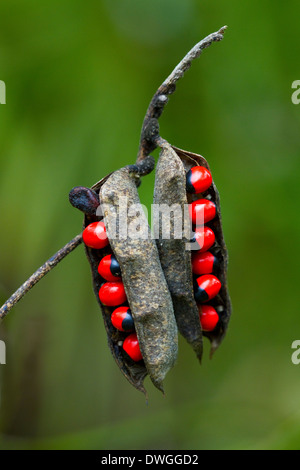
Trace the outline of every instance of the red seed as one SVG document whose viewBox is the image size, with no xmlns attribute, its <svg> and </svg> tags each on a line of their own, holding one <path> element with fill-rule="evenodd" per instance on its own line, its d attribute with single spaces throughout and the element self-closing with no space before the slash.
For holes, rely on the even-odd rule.
<svg viewBox="0 0 300 470">
<path fill-rule="evenodd" d="M 112 273 L 114 272 L 119 271 L 119 265 L 114 255 L 106 255 L 100 262 L 98 268 L 98 272 L 105 280 L 113 282 L 120 280 L 121 280 L 121 276 L 119 276 Z"/>
<path fill-rule="evenodd" d="M 189 207 L 190 218 L 191 218 L 193 225 L 200 226 L 214 219 L 216 215 L 216 206 L 214 202 L 208 199 L 199 199 L 190 204 Z"/>
<path fill-rule="evenodd" d="M 206 168 L 202 166 L 195 166 L 190 169 L 187 173 L 186 178 L 186 186 L 187 192 L 192 193 L 198 194 L 203 192 L 207 190 L 211 186 L 212 182 L 212 177 L 210 171 Z"/>
<path fill-rule="evenodd" d="M 127 299 L 123 283 L 119 281 L 115 282 L 107 282 L 102 285 L 99 291 L 99 298 L 103 305 L 110 306 L 117 306 L 123 304 Z"/>
<path fill-rule="evenodd" d="M 216 296 L 219 292 L 221 288 L 221 283 L 217 277 L 211 274 L 207 274 L 201 276 L 196 279 L 195 284 L 195 297 L 196 301 L 201 302 L 205 302 L 210 300 Z"/>
<path fill-rule="evenodd" d="M 202 227 L 196 227 L 194 236 L 191 241 L 193 244 L 193 242 L 197 242 L 197 246 L 199 246 L 198 250 L 202 253 L 208 250 L 212 247 L 215 242 L 215 235 L 212 229 L 206 226 Z"/>
<path fill-rule="evenodd" d="M 204 274 L 208 274 L 212 273 L 215 268 L 217 264 L 217 259 L 213 254 L 208 251 L 202 253 L 201 251 L 197 251 L 192 254 L 192 269 L 193 273 L 199 275 Z"/>
<path fill-rule="evenodd" d="M 199 306 L 199 314 L 201 326 L 203 331 L 210 332 L 214 330 L 219 320 L 219 316 L 215 309 L 212 306 L 208 305 L 203 305 Z"/>
<path fill-rule="evenodd" d="M 109 242 L 106 232 L 105 226 L 103 222 L 93 222 L 87 226 L 84 230 L 82 235 L 83 241 L 85 245 L 91 248 L 97 249 L 101 249 L 107 246 Z"/>
<path fill-rule="evenodd" d="M 111 316 L 111 321 L 114 327 L 120 331 L 133 331 L 134 329 L 134 323 L 133 318 L 131 314 L 130 308 L 127 306 L 122 306 L 114 310 Z"/>
<path fill-rule="evenodd" d="M 139 345 L 137 337 L 138 336 L 134 333 L 133 333 L 126 337 L 123 343 L 123 348 L 126 353 L 136 362 L 142 360 L 142 356 Z"/>
</svg>

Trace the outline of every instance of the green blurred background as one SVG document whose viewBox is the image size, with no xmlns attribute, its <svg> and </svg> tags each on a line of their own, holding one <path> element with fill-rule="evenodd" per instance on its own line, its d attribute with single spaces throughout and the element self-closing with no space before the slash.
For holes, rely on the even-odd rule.
<svg viewBox="0 0 300 470">
<path fill-rule="evenodd" d="M 300 448 L 300 367 L 291 363 L 291 343 L 300 337 L 299 284 L 299 143 L 300 106 L 291 103 L 291 83 L 300 78 L 299 1 L 254 0 L 241 2 L 237 0 L 83 0 L 2 0 L 0 6 L 0 77 L 7 85 L 7 104 L 0 106 L 0 209 L 1 213 L 0 288 L 1 304 L 44 261 L 81 230 L 82 216 L 69 205 L 68 192 L 75 185 L 90 186 L 108 173 L 135 160 L 144 113 L 155 90 L 189 49 L 202 38 L 228 23 L 225 39 L 204 52 L 179 84 L 160 121 L 161 135 L 176 146 L 204 155 L 208 160 L 221 195 L 224 229 L 230 257 L 229 283 L 233 306 L 233 315 L 226 339 L 211 362 L 208 356 L 209 344 L 206 340 L 203 364 L 200 368 L 193 353 L 181 337 L 178 363 L 165 380 L 165 398 L 146 380 L 150 403 L 125 380 L 110 355 L 98 306 L 91 288 L 90 270 L 81 246 L 33 289 L 14 309 L 0 326 L 0 339 L 7 343 L 7 365 L 1 365 L 0 448 L 95 449 L 294 449 Z M 151 205 L 154 178 L 153 174 L 144 179 L 140 192 L 143 203 Z"/>
</svg>

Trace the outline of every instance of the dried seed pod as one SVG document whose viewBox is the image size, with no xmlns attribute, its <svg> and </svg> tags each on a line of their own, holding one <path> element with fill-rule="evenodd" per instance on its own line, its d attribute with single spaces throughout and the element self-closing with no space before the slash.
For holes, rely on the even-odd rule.
<svg viewBox="0 0 300 470">
<path fill-rule="evenodd" d="M 211 306 L 215 308 L 219 315 L 219 321 L 215 329 L 209 332 L 203 332 L 204 336 L 208 337 L 211 342 L 211 356 L 218 347 L 222 341 L 226 333 L 231 313 L 231 303 L 227 283 L 227 273 L 228 255 L 223 234 L 221 217 L 219 193 L 213 181 L 212 184 L 202 194 L 188 194 L 187 197 L 189 204 L 201 198 L 210 199 L 216 206 L 216 216 L 205 225 L 213 230 L 215 237 L 215 244 L 209 249 L 218 259 L 218 263 L 216 266 L 214 273 L 221 283 L 221 288 L 218 294 L 209 302 Z M 192 168 L 196 166 L 200 166 L 205 167 L 210 172 L 210 168 L 204 157 L 172 146 L 173 149 L 181 160 L 186 173 Z"/>
<path fill-rule="evenodd" d="M 158 389 L 163 390 L 162 383 L 167 372 L 175 363 L 177 356 L 177 328 L 170 293 L 162 270 L 156 245 L 151 235 L 151 231 L 140 203 L 135 182 L 126 167 L 113 173 L 107 181 L 101 186 L 99 194 L 101 206 L 104 210 L 104 220 L 111 247 L 120 265 L 122 278 L 126 292 L 129 306 L 132 314 L 145 368 L 154 384 Z M 135 223 L 136 215 L 130 214 L 128 218 L 128 232 L 126 237 L 121 234 L 122 228 L 118 225 L 121 219 L 121 213 L 133 206 L 139 210 L 138 223 L 140 227 L 140 236 L 136 236 L 136 232 L 130 232 Z M 115 236 L 109 236 L 114 232 L 116 220 L 117 228 Z M 120 200 L 120 194 L 124 199 Z"/>
<path fill-rule="evenodd" d="M 191 258 L 191 252 L 185 248 L 190 238 L 184 233 L 186 210 L 188 204 L 186 190 L 186 175 L 183 163 L 171 146 L 165 142 L 162 148 L 156 168 L 155 179 L 154 197 L 153 202 L 158 205 L 162 216 L 158 224 L 159 230 L 156 236 L 161 263 L 173 301 L 174 311 L 179 331 L 192 347 L 200 361 L 202 356 L 202 335 L 198 307 L 194 298 Z M 165 237 L 163 233 L 165 221 L 162 212 L 165 207 L 174 208 L 173 212 L 166 213 L 170 223 L 169 239 Z M 179 228 L 183 236 L 176 239 L 176 232 Z"/>
<path fill-rule="evenodd" d="M 177 356 L 177 329 L 171 297 L 167 285 L 160 263 L 157 248 L 151 237 L 151 233 L 146 219 L 138 216 L 139 223 L 143 224 L 142 231 L 148 236 L 142 239 L 138 238 L 122 237 L 122 228 L 119 224 L 120 216 L 120 211 L 127 211 L 127 207 L 123 207 L 120 202 L 120 195 L 125 197 L 129 207 L 140 204 L 136 187 L 139 175 L 144 174 L 141 166 L 134 165 L 116 171 L 93 186 L 91 190 L 87 188 L 75 188 L 71 191 L 70 202 L 74 201 L 73 192 L 79 192 L 81 196 L 79 206 L 75 202 L 74 206 L 85 212 L 84 229 L 90 224 L 101 219 L 98 216 L 85 208 L 85 201 L 90 199 L 90 190 L 94 192 L 100 200 L 104 215 L 104 220 L 110 244 L 102 250 L 98 250 L 85 246 L 86 253 L 91 267 L 94 293 L 100 305 L 107 334 L 109 347 L 118 366 L 124 375 L 135 388 L 146 393 L 143 383 L 147 373 L 157 388 L 163 391 L 163 380 L 167 372 L 175 363 Z M 128 337 L 128 333 L 115 328 L 110 320 L 114 308 L 103 305 L 99 298 L 99 290 L 105 280 L 99 275 L 98 268 L 100 262 L 103 257 L 110 254 L 114 254 L 120 266 L 122 279 L 131 313 L 134 320 L 134 325 L 143 359 L 136 362 L 127 355 L 123 348 L 123 342 Z M 134 223 L 135 216 L 133 214 L 128 222 Z M 149 161 L 142 164 L 145 170 L 145 164 L 149 165 Z M 114 225 L 117 219 L 116 230 Z M 85 198 L 81 195 L 86 193 Z"/>
</svg>

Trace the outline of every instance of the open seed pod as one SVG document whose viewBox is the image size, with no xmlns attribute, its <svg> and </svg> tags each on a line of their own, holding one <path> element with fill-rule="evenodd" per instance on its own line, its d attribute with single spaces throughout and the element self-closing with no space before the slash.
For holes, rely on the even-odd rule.
<svg viewBox="0 0 300 470">
<path fill-rule="evenodd" d="M 190 238 L 185 232 L 185 226 L 186 208 L 188 203 L 186 189 L 186 171 L 181 159 L 169 143 L 164 142 L 156 168 L 155 179 L 154 197 L 153 202 L 159 207 L 160 217 L 158 225 L 160 232 L 156 234 L 158 247 L 161 263 L 172 298 L 177 325 L 180 332 L 192 347 L 200 361 L 202 356 L 202 332 L 200 323 L 198 307 L 194 298 L 191 258 L 191 252 L 185 247 Z M 169 221 L 169 239 L 163 232 L 167 227 Z"/>
<path fill-rule="evenodd" d="M 87 213 L 87 206 L 96 205 L 96 201 L 91 204 L 92 194 L 100 201 L 109 242 L 107 246 L 100 250 L 86 246 L 86 253 L 91 266 L 94 292 L 101 308 L 108 339 L 108 343 L 112 354 L 119 368 L 132 385 L 139 390 L 146 393 L 143 383 L 147 373 L 153 383 L 159 390 L 163 391 L 163 380 L 166 374 L 175 363 L 177 356 L 177 328 L 170 293 L 162 270 L 156 245 L 151 236 L 151 232 L 146 218 L 141 207 L 136 187 L 136 176 L 133 166 L 121 169 L 109 175 L 91 188 L 74 188 L 69 195 L 71 203 L 85 212 L 84 229 L 92 223 L 101 220 L 95 213 Z M 99 297 L 99 292 L 105 281 L 98 272 L 99 263 L 104 256 L 113 253 L 120 266 L 121 278 L 126 294 L 126 298 L 124 304 L 129 306 L 134 322 L 134 326 L 142 358 L 138 361 L 131 359 L 124 350 L 123 344 L 128 334 L 115 328 L 111 321 L 112 307 L 103 304 Z M 121 217 L 128 209 L 128 235 L 124 234 L 123 228 L 119 223 Z M 143 238 L 136 236 L 131 237 L 130 229 L 138 220 Z M 138 216 L 131 209 L 141 208 Z"/>
<path fill-rule="evenodd" d="M 227 278 L 227 270 L 228 256 L 223 234 L 221 217 L 219 193 L 213 181 L 209 187 L 201 193 L 198 192 L 197 194 L 187 193 L 187 198 L 189 205 L 200 198 L 203 198 L 213 202 L 216 208 L 215 216 L 204 225 L 213 231 L 215 238 L 215 242 L 209 250 L 218 259 L 218 264 L 214 269 L 213 273 L 220 282 L 221 287 L 217 295 L 212 298 L 208 303 L 217 311 L 219 319 L 215 327 L 212 331 L 203 331 L 203 335 L 209 338 L 211 342 L 211 356 L 218 347 L 222 341 L 226 333 L 231 313 L 231 303 L 228 291 Z M 210 172 L 209 166 L 204 157 L 172 146 L 173 149 L 181 160 L 185 173 L 197 166 L 206 168 Z M 200 310 L 204 308 L 205 303 L 199 306 Z"/>
<path fill-rule="evenodd" d="M 203 191 L 189 191 L 187 183 L 187 173 L 195 168 L 202 168 L 210 173 L 206 160 L 201 156 L 173 147 L 160 137 L 158 120 L 170 97 L 174 92 L 178 81 L 190 67 L 193 60 L 200 56 L 210 45 L 223 39 L 226 25 L 194 45 L 158 89 L 151 100 L 143 122 L 139 149 L 135 165 L 128 166 L 105 177 L 91 188 L 74 187 L 69 196 L 71 204 L 85 214 L 82 234 L 77 235 L 28 278 L 0 309 L 0 319 L 4 318 L 16 303 L 57 264 L 83 242 L 91 268 L 94 291 L 102 312 L 110 349 L 119 368 L 134 387 L 145 393 L 144 380 L 147 374 L 158 389 L 163 390 L 163 379 L 177 359 L 177 324 L 181 333 L 192 346 L 197 356 L 201 360 L 203 334 L 211 340 L 211 353 L 219 346 L 226 332 L 231 312 L 231 307 L 227 287 L 227 253 L 222 230 L 218 192 L 212 180 Z M 186 232 L 178 238 L 174 235 L 177 224 L 185 225 L 185 217 L 171 216 L 170 238 L 165 238 L 159 230 L 157 245 L 155 242 L 141 208 L 136 187 L 140 177 L 151 172 L 154 167 L 154 159 L 148 155 L 158 146 L 163 149 L 157 166 L 154 202 L 171 206 L 176 203 L 184 215 L 184 207 L 198 202 L 199 197 L 205 200 L 209 214 L 205 228 L 213 234 L 213 241 L 206 265 L 210 265 L 203 277 L 195 279 L 197 285 L 193 291 L 194 260 L 186 246 L 191 240 Z M 124 237 L 124 227 L 120 220 L 125 211 L 129 225 L 139 225 L 142 236 L 132 236 L 128 231 Z M 207 306 L 217 320 L 213 327 L 207 322 L 203 327 L 203 318 L 209 314 Z M 139 217 L 131 210 L 134 205 L 140 208 Z M 99 243 L 99 232 L 106 237 Z M 209 293 L 206 288 L 207 274 L 209 278 Z M 109 259 L 110 266 L 104 265 L 104 258 Z M 196 245 L 201 246 L 195 232 Z M 134 330 L 130 342 L 128 332 Z M 121 196 L 127 201 L 124 205 L 120 201 Z M 99 210 L 100 202 L 103 211 L 101 216 Z M 218 259 L 219 265 L 213 263 Z"/>
</svg>

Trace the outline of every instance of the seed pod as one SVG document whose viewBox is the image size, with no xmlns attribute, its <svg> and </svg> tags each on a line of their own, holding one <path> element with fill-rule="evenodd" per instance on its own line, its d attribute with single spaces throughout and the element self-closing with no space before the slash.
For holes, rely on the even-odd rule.
<svg viewBox="0 0 300 470">
<path fill-rule="evenodd" d="M 159 224 L 159 233 L 156 234 L 157 242 L 161 263 L 173 301 L 174 311 L 179 331 L 193 348 L 200 361 L 202 354 L 202 335 L 198 309 L 194 296 L 191 257 L 191 252 L 186 249 L 186 245 L 190 238 L 185 236 L 184 229 L 184 210 L 188 203 L 186 189 L 186 175 L 184 167 L 180 158 L 169 144 L 165 143 L 163 147 L 156 167 L 154 197 L 154 204 L 159 204 L 160 210 L 164 207 L 174 208 L 174 212 L 169 212 L 170 228 L 170 238 L 168 239 L 162 234 L 164 219 L 162 218 Z M 182 237 L 176 239 L 176 229 L 181 229 Z M 166 203 L 166 207 L 161 205 Z"/>
<path fill-rule="evenodd" d="M 140 204 L 136 186 L 138 176 L 144 173 L 136 165 L 116 171 L 99 182 L 90 189 L 86 188 L 75 188 L 71 191 L 70 202 L 74 201 L 73 192 L 79 191 L 81 195 L 92 191 L 100 201 L 105 215 L 104 220 L 110 244 L 102 250 L 98 250 L 85 246 L 86 253 L 91 266 L 94 292 L 101 308 L 108 339 L 108 343 L 112 354 L 119 368 L 130 383 L 137 389 L 146 393 L 143 383 L 147 374 L 158 389 L 163 391 L 163 380 L 167 372 L 174 364 L 177 357 L 177 329 L 171 297 L 167 285 L 160 263 L 157 248 L 151 237 L 151 233 L 146 219 L 137 218 L 143 225 L 142 229 L 147 235 L 147 239 L 133 238 L 129 236 L 122 237 L 122 228 L 118 222 L 121 218 L 120 212 L 128 208 L 121 205 L 119 195 L 125 196 L 129 207 L 133 204 Z M 104 256 L 113 254 L 120 265 L 121 275 L 140 348 L 142 359 L 137 361 L 138 355 L 134 355 L 134 361 L 126 352 L 128 348 L 128 339 L 123 348 L 123 343 L 128 336 L 128 332 L 115 328 L 111 320 L 111 315 L 115 308 L 103 305 L 99 297 L 99 292 L 105 280 L 100 275 L 98 271 L 99 263 Z M 80 199 L 82 204 L 74 206 L 85 212 L 84 229 L 90 224 L 101 219 L 97 215 L 86 211 L 85 202 L 91 198 L 86 196 Z M 117 219 L 116 232 L 113 237 L 114 223 Z M 134 223 L 135 215 L 129 220 Z"/>
<path fill-rule="evenodd" d="M 204 198 L 211 200 L 216 205 L 216 216 L 204 226 L 211 228 L 215 236 L 215 241 L 213 246 L 209 248 L 210 252 L 217 256 L 218 260 L 214 273 L 221 283 L 221 288 L 217 296 L 210 300 L 210 305 L 215 308 L 219 315 L 219 321 L 215 329 L 209 332 L 205 331 L 203 333 L 204 336 L 208 337 L 211 342 L 211 356 L 218 347 L 222 341 L 226 333 L 231 313 L 231 303 L 227 283 L 227 272 L 228 256 L 223 234 L 221 217 L 219 193 L 213 181 L 211 186 L 201 194 L 188 194 L 187 197 L 189 204 L 197 200 Z M 209 172 L 210 170 L 209 166 L 204 157 L 172 146 L 173 149 L 181 160 L 186 173 L 192 168 L 196 166 L 206 167 Z"/>
<path fill-rule="evenodd" d="M 162 270 L 156 245 L 152 238 L 149 226 L 140 203 L 135 183 L 127 168 L 124 168 L 113 173 L 105 183 L 101 186 L 99 195 L 101 205 L 104 209 L 104 220 L 111 247 L 120 265 L 122 278 L 134 323 L 145 367 L 144 374 L 147 371 L 152 381 L 157 388 L 163 391 L 162 384 L 164 378 L 169 369 L 174 365 L 177 357 L 177 328 L 170 293 Z M 135 237 L 136 233 L 131 233 L 131 228 L 135 223 L 135 215 L 128 216 L 128 232 L 126 238 L 121 235 L 122 228 L 119 224 L 122 212 L 133 206 L 139 210 L 138 221 L 142 237 Z M 117 229 L 115 236 L 111 237 L 116 222 Z M 126 198 L 121 200 L 120 195 Z M 124 207 L 123 203 L 129 205 Z"/>
</svg>

